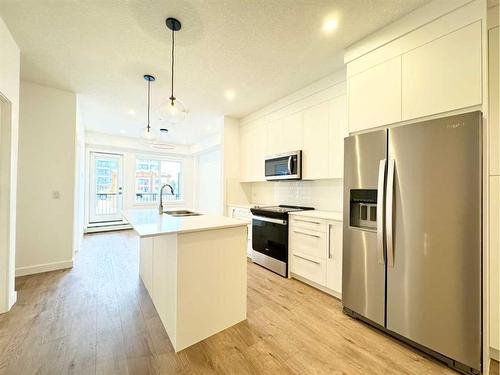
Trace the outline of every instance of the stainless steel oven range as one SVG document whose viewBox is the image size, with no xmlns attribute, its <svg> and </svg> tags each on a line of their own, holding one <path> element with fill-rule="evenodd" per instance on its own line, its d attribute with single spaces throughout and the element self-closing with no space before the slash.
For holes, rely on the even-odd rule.
<svg viewBox="0 0 500 375">
<path fill-rule="evenodd" d="M 279 206 L 273 206 L 254 208 L 250 209 L 253 215 L 252 220 L 252 261 L 284 277 L 287 277 L 288 271 L 288 213 L 296 211 L 313 210 L 313 208 L 307 207 L 281 205 Z"/>
</svg>

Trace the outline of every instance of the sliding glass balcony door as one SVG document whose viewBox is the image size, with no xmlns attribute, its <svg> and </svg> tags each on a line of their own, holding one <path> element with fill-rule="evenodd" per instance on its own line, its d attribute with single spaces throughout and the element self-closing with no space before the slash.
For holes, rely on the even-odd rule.
<svg viewBox="0 0 500 375">
<path fill-rule="evenodd" d="M 90 224 L 97 223 L 121 221 L 122 217 L 121 213 L 123 204 L 123 174 L 122 169 L 123 159 L 123 155 L 118 154 L 90 152 L 90 162 L 89 219 Z"/>
</svg>

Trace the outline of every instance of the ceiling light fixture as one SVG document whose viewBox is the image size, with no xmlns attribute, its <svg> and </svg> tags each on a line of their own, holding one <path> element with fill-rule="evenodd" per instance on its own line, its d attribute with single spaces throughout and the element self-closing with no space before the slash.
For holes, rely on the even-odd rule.
<svg viewBox="0 0 500 375">
<path fill-rule="evenodd" d="M 326 33 L 330 33 L 337 28 L 338 24 L 337 20 L 335 19 L 328 19 L 324 21 L 323 26 L 323 31 Z"/>
<path fill-rule="evenodd" d="M 235 99 L 236 95 L 234 91 L 232 90 L 226 90 L 225 95 L 224 95 L 227 100 L 229 101 L 233 101 Z"/>
<path fill-rule="evenodd" d="M 151 96 L 151 82 L 155 81 L 155 77 L 147 74 L 143 76 L 144 78 L 147 82 L 147 125 L 142 130 L 142 138 L 147 141 L 154 141 L 157 137 L 156 133 L 152 127 L 150 125 L 150 118 Z"/>
<path fill-rule="evenodd" d="M 167 28 L 171 30 L 172 41 L 171 56 L 171 95 L 169 98 L 169 102 L 164 104 L 159 110 L 161 119 L 166 121 L 171 124 L 176 124 L 180 123 L 186 119 L 187 112 L 185 108 L 181 102 L 174 96 L 174 72 L 175 50 L 175 32 L 179 31 L 182 26 L 180 21 L 174 18 L 169 17 L 165 21 Z"/>
<path fill-rule="evenodd" d="M 131 108 L 128 112 L 129 115 L 135 115 L 136 113 L 136 111 L 132 109 Z"/>
</svg>

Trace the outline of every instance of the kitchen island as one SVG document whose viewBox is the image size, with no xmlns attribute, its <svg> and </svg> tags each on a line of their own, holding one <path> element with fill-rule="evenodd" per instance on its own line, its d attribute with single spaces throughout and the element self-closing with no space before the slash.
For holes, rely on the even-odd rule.
<svg viewBox="0 0 500 375">
<path fill-rule="evenodd" d="M 177 352 L 246 319 L 247 278 L 246 257 L 247 233 L 246 223 L 223 216 L 209 215 L 174 217 L 164 212 L 161 216 L 156 209 L 137 209 L 124 211 L 123 215 L 140 237 L 139 262 L 139 270 L 140 276 L 154 304 L 174 348 Z"/>
</svg>

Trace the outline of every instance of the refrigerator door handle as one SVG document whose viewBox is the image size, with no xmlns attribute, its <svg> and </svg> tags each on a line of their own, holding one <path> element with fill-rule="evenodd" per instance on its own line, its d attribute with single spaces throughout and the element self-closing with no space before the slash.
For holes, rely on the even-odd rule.
<svg viewBox="0 0 500 375">
<path fill-rule="evenodd" d="M 377 224 L 377 256 L 379 264 L 384 264 L 384 224 L 383 220 L 384 216 L 384 199 L 385 201 L 384 192 L 385 175 L 386 163 L 386 159 L 384 159 L 379 162 L 378 184 L 377 191 L 377 218 L 376 216 Z"/>
<path fill-rule="evenodd" d="M 395 163 L 395 159 L 390 159 L 388 162 L 386 196 L 386 235 L 387 257 L 387 263 L 389 267 L 394 267 L 394 258 L 393 235 L 393 209 L 394 187 Z"/>
</svg>

